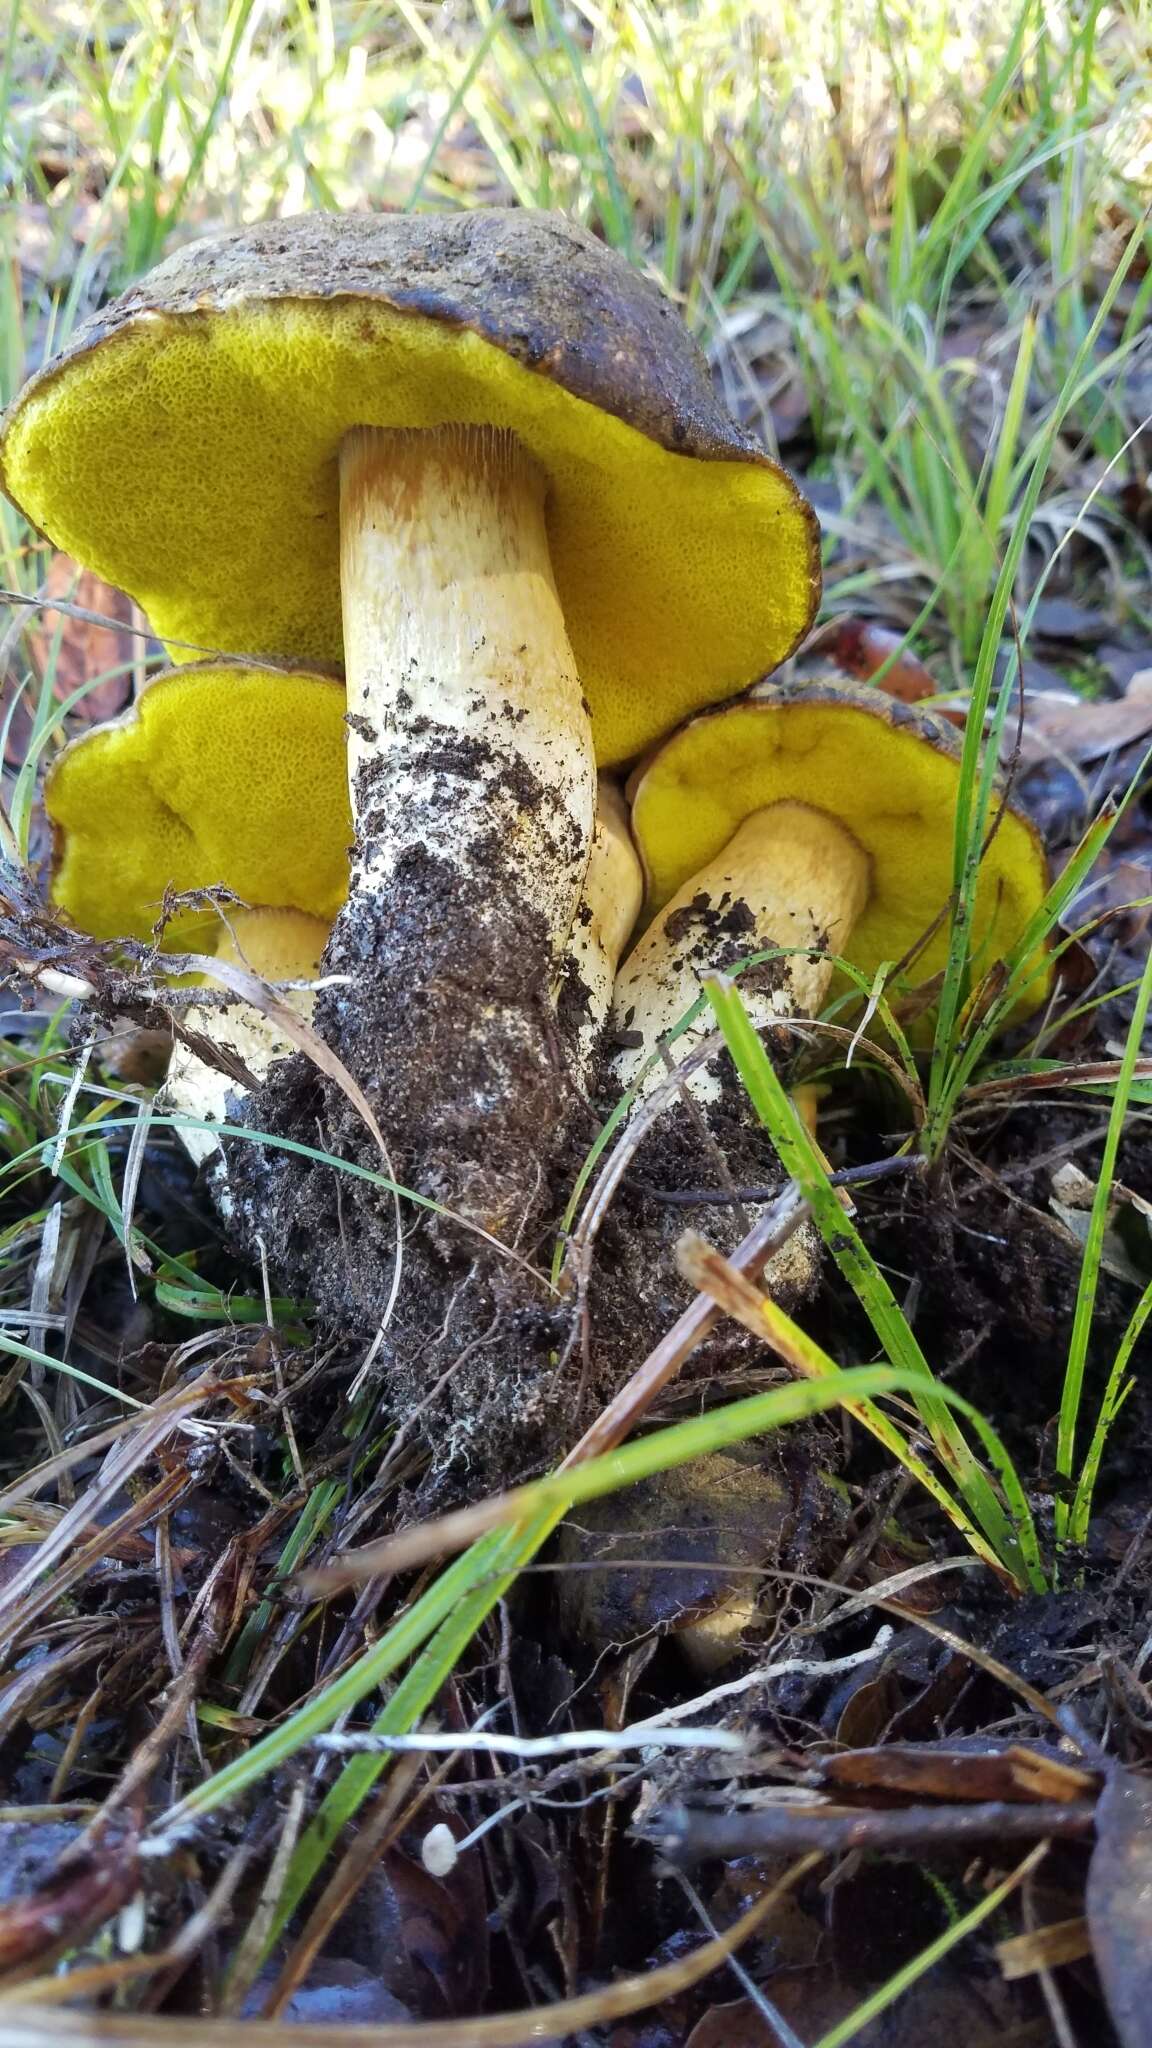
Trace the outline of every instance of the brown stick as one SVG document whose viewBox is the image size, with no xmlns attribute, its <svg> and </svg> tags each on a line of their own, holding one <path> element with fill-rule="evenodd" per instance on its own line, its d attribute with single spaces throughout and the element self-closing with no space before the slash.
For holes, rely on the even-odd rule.
<svg viewBox="0 0 1152 2048">
<path fill-rule="evenodd" d="M 1057 1836 L 1079 1838 L 1092 1833 L 1096 1806 L 1090 1801 L 1013 1804 L 997 1801 L 956 1806 L 854 1811 L 797 1805 L 725 1814 L 678 1808 L 655 1813 L 636 1832 L 676 1863 L 691 1863 L 710 1858 L 734 1858 L 768 1852 L 841 1854 L 850 1850 L 901 1851 L 952 1846 L 965 1849 L 977 1840 L 1018 1841 Z"/>
</svg>

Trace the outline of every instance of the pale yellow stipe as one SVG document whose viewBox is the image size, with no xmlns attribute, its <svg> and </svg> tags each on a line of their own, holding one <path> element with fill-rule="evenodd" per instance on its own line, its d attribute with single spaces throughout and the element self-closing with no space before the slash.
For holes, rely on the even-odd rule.
<svg viewBox="0 0 1152 2048">
<path fill-rule="evenodd" d="M 613 1005 L 619 1034 L 638 1034 L 640 1043 L 623 1047 L 613 1063 L 619 1085 L 630 1086 L 656 1046 L 698 998 L 704 973 L 729 964 L 732 956 L 777 946 L 786 949 L 827 948 L 850 954 L 854 928 L 870 892 L 870 862 L 860 844 L 828 812 L 785 799 L 749 815 L 717 857 L 692 874 L 656 917 L 628 957 L 617 978 Z M 779 1017 L 818 1015 L 832 974 L 831 960 L 823 953 L 811 958 L 800 951 L 780 962 L 776 973 L 746 986 L 745 997 L 753 1021 L 760 1027 Z M 710 1014 L 704 1012 L 681 1047 L 681 1056 L 714 1028 Z M 712 1099 L 719 1091 L 714 1079 L 704 1074 L 692 1084 L 698 1097 Z M 734 911 L 739 921 L 726 932 L 723 921 Z"/>
<path fill-rule="evenodd" d="M 870 977 L 883 961 L 897 961 L 940 919 L 908 977 L 919 985 L 943 970 L 949 940 L 944 912 L 952 890 L 953 836 L 959 777 L 957 735 L 875 691 L 794 685 L 692 721 L 659 749 L 644 771 L 634 793 L 633 828 L 647 868 L 649 917 L 721 853 L 749 815 L 781 801 L 798 800 L 843 825 L 867 855 L 870 867 L 868 896 L 843 944 L 830 932 L 830 945 Z M 1048 870 L 1042 843 L 1028 820 L 1009 807 L 981 865 L 970 952 L 977 974 L 1011 952 L 1045 896 Z M 1044 1001 L 1051 977 L 1042 968 L 1020 1007 L 1022 1015 Z"/>
</svg>

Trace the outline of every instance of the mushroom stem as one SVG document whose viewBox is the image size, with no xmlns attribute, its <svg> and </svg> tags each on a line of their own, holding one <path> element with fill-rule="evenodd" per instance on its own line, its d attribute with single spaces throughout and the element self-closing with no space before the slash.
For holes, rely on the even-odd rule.
<svg viewBox="0 0 1152 2048">
<path fill-rule="evenodd" d="M 576 914 L 591 844 L 596 789 L 591 729 L 551 569 L 541 474 L 513 435 L 499 428 L 456 426 L 410 431 L 357 428 L 345 438 L 340 457 L 341 581 L 348 697 L 349 773 L 356 837 L 349 900 L 337 921 L 329 964 L 353 974 L 348 1000 L 326 1011 L 325 1029 L 370 1091 L 388 1074 L 387 1122 L 420 1183 L 497 1232 L 520 1221 L 539 1174 L 543 1138 L 557 1124 L 567 1084 L 557 1065 L 551 991 Z"/>
<path fill-rule="evenodd" d="M 747 817 L 719 856 L 689 880 L 660 913 L 626 961 L 617 980 L 613 1009 L 617 1036 L 628 1041 L 612 1062 L 614 1077 L 621 1088 L 630 1086 L 662 1037 L 677 1023 L 699 995 L 701 974 L 768 947 L 844 950 L 869 893 L 870 862 L 857 840 L 828 814 L 797 801 L 780 801 Z M 791 957 L 767 967 L 743 985 L 744 1000 L 754 1022 L 763 1026 L 780 1017 L 815 1014 L 821 1006 L 833 971 L 831 959 Z M 700 1101 L 718 1100 L 721 1082 L 705 1069 L 688 1083 Z M 704 1015 L 676 1047 L 680 1059 L 712 1026 Z"/>
<path fill-rule="evenodd" d="M 563 1023 L 567 998 L 574 1018 L 569 1033 L 578 1085 L 586 1091 L 595 1085 L 602 1036 L 612 1005 L 615 980 L 620 958 L 639 917 L 643 896 L 642 865 L 629 829 L 628 810 L 622 792 L 608 776 L 600 776 L 593 839 L 586 877 L 565 959 L 558 1008 Z"/>
<path fill-rule="evenodd" d="M 216 958 L 245 968 L 269 983 L 314 980 L 330 929 L 325 921 L 291 909 L 259 908 L 232 912 L 228 930 L 216 950 Z M 263 1081 L 274 1063 L 296 1050 L 271 1019 L 238 997 L 223 1003 L 189 1009 L 183 1019 L 188 1030 L 219 1048 L 226 1059 L 244 1069 L 258 1082 Z M 168 1110 L 207 1122 L 230 1122 L 229 1099 L 236 1110 L 249 1091 L 243 1080 L 198 1057 L 186 1044 L 175 1045 L 163 1092 Z M 197 1165 L 216 1159 L 221 1148 L 210 1132 L 192 1125 L 177 1130 L 182 1143 Z M 287 990 L 283 999 L 302 1019 L 310 1020 L 315 998 L 311 989 Z M 224 1213 L 231 1207 L 225 1188 L 217 1192 Z"/>
<path fill-rule="evenodd" d="M 398 864 L 415 843 L 467 870 L 482 862 L 494 832 L 518 867 L 559 953 L 571 925 L 588 859 L 596 794 L 591 729 L 555 585 L 545 528 L 543 475 L 513 435 L 495 428 L 454 426 L 429 430 L 356 429 L 341 449 L 341 584 L 349 714 L 349 774 L 358 845 L 352 890 L 385 888 Z"/>
</svg>

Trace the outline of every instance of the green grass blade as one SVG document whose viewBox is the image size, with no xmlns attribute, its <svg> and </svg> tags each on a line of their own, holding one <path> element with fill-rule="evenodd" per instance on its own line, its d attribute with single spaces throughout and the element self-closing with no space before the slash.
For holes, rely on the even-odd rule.
<svg viewBox="0 0 1152 2048">
<path fill-rule="evenodd" d="M 1152 1286 L 1150 1282 L 1133 1312 L 1116 1353 L 1101 1400 L 1097 1421 L 1078 1479 L 1068 1524 L 1068 1543 L 1080 1549 L 1087 1543 L 1093 1498 L 1107 1440 L 1120 1409 L 1135 1384 L 1126 1377 L 1135 1348 L 1152 1313 Z"/>
<path fill-rule="evenodd" d="M 774 1070 L 736 989 L 720 977 L 710 977 L 706 984 L 708 996 L 742 1080 L 785 1168 L 802 1190 L 826 1244 L 861 1303 L 891 1364 L 913 1376 L 915 1402 L 942 1464 L 959 1489 L 977 1526 L 1006 1570 L 1023 1581 L 1041 1578 L 1034 1526 L 1022 1488 L 1014 1477 L 1012 1515 L 1007 1514 L 985 1468 L 978 1461 L 950 1412 L 949 1405 L 898 1303 L 856 1228 L 839 1203 L 812 1140 Z"/>
<path fill-rule="evenodd" d="M 1057 1435 L 1056 1472 L 1070 1490 L 1075 1477 L 1075 1446 L 1112 1189 L 1135 1072 L 1152 1001 L 1152 950 L 1148 952 L 1126 1039 L 1109 1118 L 1084 1250 L 1061 1398 Z M 1056 1534 L 1062 1547 L 1073 1543 L 1075 1492 L 1070 1499 L 1057 1493 L 1055 1506 Z M 1082 1523 L 1090 1495 L 1090 1489 L 1079 1514 Z"/>
</svg>

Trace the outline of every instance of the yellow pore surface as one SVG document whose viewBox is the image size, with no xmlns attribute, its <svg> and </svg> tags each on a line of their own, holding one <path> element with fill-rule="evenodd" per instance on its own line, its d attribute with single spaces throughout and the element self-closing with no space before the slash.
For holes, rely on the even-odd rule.
<svg viewBox="0 0 1152 2048">
<path fill-rule="evenodd" d="M 260 908 L 248 910 L 238 909 L 228 912 L 228 928 L 220 927 L 221 934 L 214 957 L 240 967 L 269 982 L 315 979 L 330 930 L 329 922 L 297 910 Z"/>
<path fill-rule="evenodd" d="M 161 635 L 238 653 L 324 663 L 341 660 L 337 455 L 343 435 L 355 425 L 426 428 L 455 421 L 508 427 L 530 448 L 549 478 L 548 529 L 557 584 L 602 763 L 625 760 L 694 711 L 741 689 L 785 657 L 809 620 L 815 596 L 808 524 L 786 477 L 751 463 L 699 460 L 673 454 L 475 335 L 362 299 L 265 303 L 204 315 L 145 315 L 38 386 L 12 414 L 5 446 L 6 483 L 25 511 L 58 545 L 137 598 Z"/>
<path fill-rule="evenodd" d="M 875 708 L 826 688 L 808 704 L 784 692 L 694 720 L 664 745 L 641 777 L 634 799 L 633 826 L 648 873 L 647 913 L 652 916 L 702 867 L 719 854 L 748 815 L 782 800 L 796 800 L 826 813 L 854 835 L 870 859 L 872 886 L 849 942 L 837 949 L 866 975 L 903 957 L 935 920 L 951 894 L 958 760 L 946 734 L 933 739 L 927 722 L 901 713 L 877 690 Z M 1028 822 L 1011 810 L 1004 817 L 981 868 L 971 946 L 973 970 L 978 975 L 1012 951 L 1047 892 L 1047 866 L 1041 843 Z M 946 922 L 919 954 L 906 981 L 921 984 L 944 968 L 949 941 Z M 1042 967 L 1016 1011 L 1025 1015 L 1044 1001 L 1051 975 Z"/>
<path fill-rule="evenodd" d="M 94 729 L 65 748 L 50 772 L 45 799 L 54 830 L 53 901 L 78 928 L 98 938 L 150 937 L 166 890 L 185 891 L 222 884 L 248 904 L 278 906 L 330 922 L 347 894 L 352 831 L 346 772 L 343 686 L 327 677 L 207 663 L 158 676 L 124 718 Z M 210 910 L 181 912 L 166 928 L 165 949 L 214 949 L 225 928 Z"/>
</svg>

